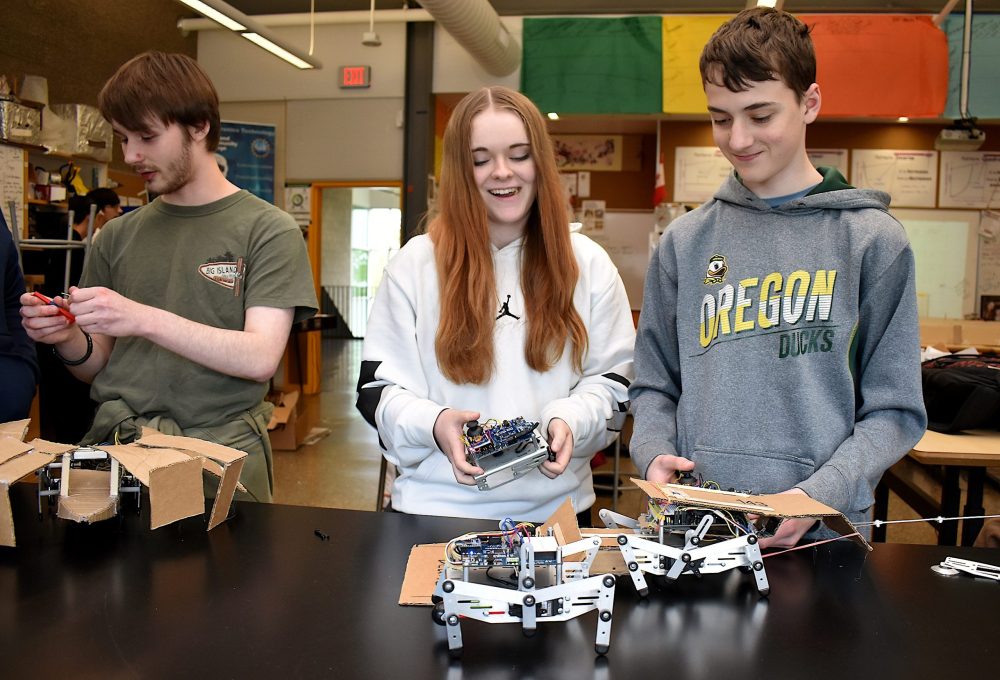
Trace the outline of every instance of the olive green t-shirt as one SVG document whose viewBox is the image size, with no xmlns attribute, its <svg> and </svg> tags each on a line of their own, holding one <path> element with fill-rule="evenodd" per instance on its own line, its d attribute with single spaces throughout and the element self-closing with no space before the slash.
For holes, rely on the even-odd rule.
<svg viewBox="0 0 1000 680">
<path fill-rule="evenodd" d="M 243 330 L 248 307 L 295 308 L 295 322 L 311 316 L 318 308 L 302 232 L 289 214 L 243 190 L 203 206 L 175 206 L 159 199 L 106 225 L 92 246 L 80 285 L 84 287 L 105 286 L 136 302 L 170 311 L 200 324 L 231 330 Z M 225 375 L 188 360 L 137 336 L 118 338 L 106 367 L 94 378 L 91 393 L 96 402 L 123 399 L 135 413 L 149 417 L 168 416 L 183 428 L 216 426 L 231 421 L 262 401 L 268 388 L 267 384 Z"/>
</svg>

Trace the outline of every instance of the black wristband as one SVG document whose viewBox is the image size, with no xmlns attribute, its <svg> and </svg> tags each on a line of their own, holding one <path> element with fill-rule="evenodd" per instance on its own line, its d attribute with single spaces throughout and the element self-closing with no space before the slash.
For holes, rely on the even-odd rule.
<svg viewBox="0 0 1000 680">
<path fill-rule="evenodd" d="M 68 366 L 77 366 L 83 364 L 91 357 L 93 350 L 93 341 L 91 335 L 82 329 L 80 329 L 87 341 L 87 348 L 85 354 L 80 358 L 76 360 L 69 360 L 63 357 L 58 351 L 55 346 L 52 347 L 53 355 L 64 364 Z"/>
</svg>

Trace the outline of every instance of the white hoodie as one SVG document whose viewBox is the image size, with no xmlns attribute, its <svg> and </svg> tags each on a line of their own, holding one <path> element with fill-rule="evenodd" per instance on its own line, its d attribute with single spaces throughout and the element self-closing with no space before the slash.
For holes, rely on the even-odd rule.
<svg viewBox="0 0 1000 680">
<path fill-rule="evenodd" d="M 402 512 L 446 516 L 543 521 L 569 496 L 577 512 L 589 508 L 595 499 L 589 462 L 592 456 L 613 441 L 627 410 L 627 389 L 633 375 L 632 360 L 635 334 L 625 289 L 613 263 L 601 247 L 582 235 L 572 234 L 572 245 L 580 271 L 573 302 L 588 332 L 588 350 L 584 357 L 582 376 L 573 369 L 569 343 L 559 362 L 544 374 L 532 370 L 523 358 L 527 326 L 520 277 L 522 239 L 492 251 L 497 288 L 496 299 L 483 301 L 498 311 L 494 332 L 495 372 L 491 380 L 484 385 L 455 384 L 441 374 L 434 348 L 440 313 L 439 289 L 433 243 L 427 235 L 415 236 L 389 263 L 369 318 L 359 385 L 358 409 L 377 427 L 387 460 L 400 470 L 392 489 L 392 507 Z M 432 431 L 437 416 L 444 408 L 478 411 L 482 420 L 521 417 L 540 423 L 539 431 L 545 438 L 550 420 L 557 417 L 568 423 L 574 438 L 573 458 L 563 474 L 552 481 L 537 470 L 488 492 L 457 483 L 448 457 L 436 445 Z"/>
</svg>

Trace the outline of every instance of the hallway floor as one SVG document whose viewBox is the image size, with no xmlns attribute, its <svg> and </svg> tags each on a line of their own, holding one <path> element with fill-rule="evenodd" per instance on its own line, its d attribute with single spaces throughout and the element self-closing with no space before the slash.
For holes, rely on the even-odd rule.
<svg viewBox="0 0 1000 680">
<path fill-rule="evenodd" d="M 361 416 L 354 406 L 356 383 L 361 360 L 362 340 L 323 339 L 322 393 L 307 396 L 303 401 L 304 415 L 312 426 L 330 428 L 330 434 L 313 444 L 305 445 L 294 451 L 274 451 L 276 481 L 274 497 L 275 503 L 375 511 L 381 456 L 376 432 Z M 936 544 L 936 532 L 929 523 L 913 523 L 888 526 L 888 542 Z M 940 484 L 925 470 L 911 463 L 916 481 L 929 495 L 940 498 Z M 641 493 L 637 489 L 621 494 L 618 511 L 634 517 L 638 514 Z M 896 496 L 890 494 L 889 519 L 914 519 L 918 516 Z M 987 514 L 1000 513 L 1000 496 L 995 483 L 988 482 L 984 502 Z M 611 494 L 606 492 L 598 494 L 597 508 L 611 507 Z M 623 479 L 635 470 L 626 456 L 622 461 Z M 609 460 L 598 470 L 610 472 L 613 460 Z"/>
</svg>

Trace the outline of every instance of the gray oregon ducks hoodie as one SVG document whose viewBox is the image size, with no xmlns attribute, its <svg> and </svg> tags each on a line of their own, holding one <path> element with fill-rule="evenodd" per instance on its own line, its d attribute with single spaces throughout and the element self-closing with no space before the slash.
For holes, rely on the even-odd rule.
<svg viewBox="0 0 1000 680">
<path fill-rule="evenodd" d="M 711 201 L 673 222 L 660 240 L 647 273 L 635 352 L 635 378 L 629 392 L 635 423 L 629 451 L 641 473 L 658 454 L 674 454 L 694 460 L 697 472 L 727 488 L 774 494 L 794 487 L 862 522 L 880 475 L 921 438 L 926 422 L 921 389 L 913 254 L 902 226 L 888 213 L 888 194 L 853 188 L 834 170 L 820 168 L 825 180 L 808 195 L 772 208 L 731 175 Z"/>
</svg>

